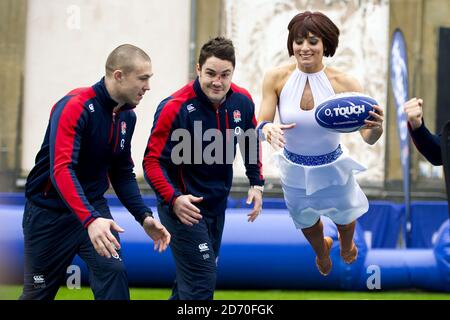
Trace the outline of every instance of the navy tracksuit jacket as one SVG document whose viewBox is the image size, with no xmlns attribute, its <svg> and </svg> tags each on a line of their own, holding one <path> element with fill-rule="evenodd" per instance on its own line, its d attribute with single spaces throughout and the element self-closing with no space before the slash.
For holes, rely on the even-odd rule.
<svg viewBox="0 0 450 320">
<path fill-rule="evenodd" d="M 434 165 L 443 165 L 441 150 L 440 139 L 440 135 L 435 135 L 429 132 L 425 125 L 423 120 L 422 126 L 413 131 L 408 123 L 409 132 L 416 147 L 419 151 L 428 161 Z"/>
<path fill-rule="evenodd" d="M 171 96 L 161 102 L 156 111 L 152 130 L 145 153 L 143 163 L 145 178 L 155 192 L 161 204 L 172 205 L 175 199 L 182 194 L 191 194 L 197 197 L 203 197 L 203 201 L 197 204 L 204 214 L 215 215 L 223 213 L 226 207 L 226 201 L 231 188 L 233 173 L 233 165 L 224 159 L 222 163 L 206 164 L 201 157 L 199 164 L 199 157 L 205 153 L 211 141 L 200 141 L 201 150 L 195 148 L 194 142 L 195 134 L 195 122 L 201 122 L 200 140 L 207 129 L 218 129 L 221 133 L 224 148 L 223 153 L 225 159 L 226 153 L 226 145 L 232 143 L 236 146 L 238 136 L 233 136 L 233 132 L 242 134 L 249 129 L 256 129 L 256 120 L 254 114 L 254 104 L 249 93 L 244 89 L 232 84 L 225 101 L 217 111 L 203 92 L 197 79 L 176 92 Z M 171 158 L 172 149 L 181 141 L 173 141 L 172 135 L 175 129 L 183 129 L 190 133 L 191 157 L 189 163 L 175 164 Z M 245 161 L 246 173 L 251 185 L 265 185 L 262 173 L 261 157 L 258 140 L 254 163 L 250 163 L 249 151 L 251 147 L 247 144 L 245 150 Z M 234 159 L 234 153 L 231 158 Z"/>
<path fill-rule="evenodd" d="M 217 263 L 224 224 L 226 205 L 232 182 L 233 172 L 232 163 L 236 152 L 230 152 L 230 145 L 236 147 L 238 140 L 243 141 L 246 135 L 253 137 L 252 145 L 248 143 L 241 149 L 250 185 L 263 185 L 260 146 L 255 129 L 254 105 L 248 92 L 233 83 L 221 106 L 216 110 L 203 92 L 198 79 L 188 84 L 168 98 L 161 102 L 157 109 L 152 130 L 145 153 L 143 164 L 146 179 L 155 192 L 159 200 L 158 211 L 161 221 L 172 235 L 170 246 L 176 262 L 176 278 L 172 293 L 171 299 L 194 300 L 202 300 L 213 299 L 217 272 Z M 203 201 L 193 204 L 201 210 L 202 219 L 191 227 L 182 224 L 173 212 L 173 205 L 176 198 L 184 194 L 191 194 L 197 197 L 203 197 Z M 218 158 L 208 159 L 202 155 L 212 155 Z M 181 156 L 182 160 L 176 158 Z"/>
<path fill-rule="evenodd" d="M 118 114 L 113 114 L 113 110 L 117 103 L 110 97 L 103 79 L 91 87 L 75 89 L 55 104 L 52 109 L 48 126 L 42 146 L 36 158 L 36 164 L 28 176 L 25 193 L 27 200 L 23 220 L 25 252 L 24 290 L 21 299 L 53 299 L 64 278 L 67 268 L 77 253 L 87 264 L 90 272 L 89 277 L 92 290 L 96 299 L 129 299 L 128 282 L 125 267 L 120 257 L 108 259 L 97 254 L 85 229 L 97 217 L 112 219 L 104 194 L 111 183 L 118 197 L 123 204 L 141 224 L 146 215 L 152 211 L 143 202 L 133 171 L 134 166 L 131 157 L 130 145 L 136 121 L 136 116 L 131 106 L 123 106 Z M 115 237 L 120 240 L 117 232 L 112 231 Z"/>
<path fill-rule="evenodd" d="M 136 116 L 133 110 L 134 106 L 124 106 L 119 114 L 113 115 L 113 108 L 118 104 L 110 98 L 103 79 L 91 87 L 75 89 L 55 104 L 52 109 L 49 123 L 42 146 L 36 157 L 36 164 L 28 176 L 25 193 L 26 197 L 38 206 L 48 209 L 59 211 L 65 211 L 69 210 L 75 213 L 85 228 L 96 217 L 102 216 L 91 204 L 102 198 L 109 187 L 110 182 L 123 205 L 132 213 L 137 221 L 142 222 L 145 217 L 144 212 L 152 212 L 144 203 L 140 194 L 133 171 L 134 166 L 131 156 L 130 145 L 136 122 Z"/>
</svg>

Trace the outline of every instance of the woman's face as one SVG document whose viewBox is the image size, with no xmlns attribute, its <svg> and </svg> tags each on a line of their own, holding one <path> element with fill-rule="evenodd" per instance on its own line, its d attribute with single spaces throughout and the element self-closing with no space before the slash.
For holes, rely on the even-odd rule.
<svg viewBox="0 0 450 320">
<path fill-rule="evenodd" d="M 322 62 L 324 50 L 322 39 L 320 37 L 316 36 L 309 32 L 307 38 L 298 37 L 294 40 L 293 45 L 293 49 L 294 55 L 300 67 L 307 69 L 313 69 L 322 67 Z"/>
</svg>

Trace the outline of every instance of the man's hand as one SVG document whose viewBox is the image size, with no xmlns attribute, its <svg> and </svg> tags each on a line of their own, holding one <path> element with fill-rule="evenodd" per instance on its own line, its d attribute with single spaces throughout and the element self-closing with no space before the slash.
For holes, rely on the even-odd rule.
<svg viewBox="0 0 450 320">
<path fill-rule="evenodd" d="M 403 108 L 409 123 L 411 126 L 412 130 L 416 130 L 417 129 L 422 125 L 423 119 L 423 101 L 422 99 L 412 98 L 404 104 Z"/>
<path fill-rule="evenodd" d="M 164 251 L 170 243 L 171 235 L 163 225 L 158 221 L 151 217 L 146 217 L 143 223 L 143 227 L 145 231 L 154 242 L 154 251 L 158 250 L 160 253 Z"/>
<path fill-rule="evenodd" d="M 112 229 L 118 232 L 124 232 L 125 230 L 120 227 L 114 220 L 110 219 L 101 218 L 97 218 L 91 223 L 90 223 L 87 229 L 90 239 L 95 249 L 99 255 L 104 257 L 111 258 L 111 256 L 115 258 L 120 257 L 116 251 L 116 250 L 120 250 L 120 245 L 115 236 L 111 233 L 111 229 Z"/>
<path fill-rule="evenodd" d="M 173 207 L 173 211 L 183 224 L 190 226 L 193 226 L 193 224 L 197 224 L 202 217 L 199 209 L 192 203 L 197 203 L 202 201 L 204 197 L 196 197 L 192 195 L 182 195 L 176 199 Z"/>
<path fill-rule="evenodd" d="M 252 202 L 254 202 L 254 206 L 252 211 L 248 216 L 248 222 L 254 222 L 260 213 L 262 209 L 262 193 L 261 191 L 251 187 L 248 191 L 248 197 L 246 202 L 249 206 Z"/>
</svg>

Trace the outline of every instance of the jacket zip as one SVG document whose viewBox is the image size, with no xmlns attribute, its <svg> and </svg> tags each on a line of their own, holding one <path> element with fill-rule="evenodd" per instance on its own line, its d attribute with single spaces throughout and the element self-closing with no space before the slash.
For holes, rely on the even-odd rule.
<svg viewBox="0 0 450 320">
<path fill-rule="evenodd" d="M 220 131 L 221 128 L 220 123 L 219 110 L 218 108 L 216 111 L 216 115 L 217 127 Z"/>
<path fill-rule="evenodd" d="M 110 133 L 109 140 L 109 144 L 111 144 L 113 135 L 114 133 L 114 126 L 116 122 L 116 113 L 113 113 L 112 118 L 111 128 Z M 118 143 L 120 131 L 120 122 L 117 123 L 116 132 L 116 137 L 113 148 L 113 153 L 115 153 Z"/>
<path fill-rule="evenodd" d="M 114 130 L 115 116 L 115 115 L 113 112 L 112 123 L 111 121 L 110 132 L 108 142 L 108 144 L 111 144 L 112 139 Z"/>
<path fill-rule="evenodd" d="M 184 180 L 181 165 L 179 168 L 179 173 L 181 180 L 182 188 L 184 194 L 185 192 L 186 194 L 187 190 Z"/>
<path fill-rule="evenodd" d="M 230 141 L 229 127 L 229 122 L 227 109 L 225 109 L 225 115 L 226 133 L 226 142 L 229 143 Z M 216 115 L 217 127 L 220 131 L 221 129 L 220 122 L 220 118 L 219 109 L 216 110 Z"/>
<path fill-rule="evenodd" d="M 226 142 L 229 143 L 230 139 L 230 134 L 228 129 L 230 128 L 229 125 L 229 121 L 228 116 L 227 109 L 225 109 L 225 113 L 226 129 Z"/>
<path fill-rule="evenodd" d="M 49 190 L 51 189 L 52 183 L 50 178 L 48 178 L 46 185 L 44 189 L 44 197 L 47 197 Z"/>
</svg>

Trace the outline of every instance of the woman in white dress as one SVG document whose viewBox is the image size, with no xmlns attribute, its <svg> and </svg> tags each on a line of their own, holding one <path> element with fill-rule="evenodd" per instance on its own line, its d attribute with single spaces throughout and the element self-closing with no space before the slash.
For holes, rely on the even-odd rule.
<svg viewBox="0 0 450 320">
<path fill-rule="evenodd" d="M 295 16 L 288 25 L 289 34 L 287 44 L 289 55 L 295 57 L 296 63 L 275 68 L 266 73 L 263 83 L 263 97 L 258 119 L 258 128 L 261 134 L 272 146 L 282 148 L 276 155 L 279 169 L 281 182 L 287 207 L 296 227 L 302 231 L 316 253 L 316 265 L 321 275 L 328 275 L 333 265 L 329 255 L 333 240 L 329 237 L 324 237 L 320 215 L 328 216 L 337 226 L 340 242 L 340 253 L 343 260 L 349 264 L 357 260 L 358 250 L 353 240 L 356 219 L 368 210 L 368 201 L 355 179 L 354 172 L 363 171 L 364 167 L 342 152 L 340 145 L 340 134 L 320 127 L 315 120 L 314 114 L 316 106 L 332 95 L 344 92 L 362 92 L 362 88 L 355 79 L 333 68 L 324 67 L 323 56 L 333 56 L 338 44 L 339 30 L 329 18 L 320 12 L 304 12 Z M 373 144 L 382 136 L 383 109 L 375 105 L 376 112 L 370 112 L 374 120 L 367 122 L 359 131 L 364 141 L 369 144 Z M 278 105 L 281 124 L 273 122 Z"/>
</svg>

